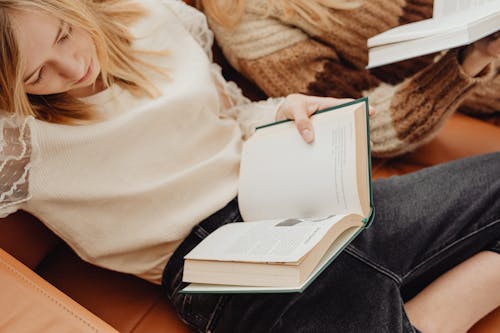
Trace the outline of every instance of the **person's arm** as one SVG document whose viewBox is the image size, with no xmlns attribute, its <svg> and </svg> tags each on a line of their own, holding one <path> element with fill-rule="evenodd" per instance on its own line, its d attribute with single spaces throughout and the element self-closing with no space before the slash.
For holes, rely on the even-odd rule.
<svg viewBox="0 0 500 333">
<path fill-rule="evenodd" d="M 174 0 L 159 0 L 175 13 L 183 27 L 190 33 L 193 38 L 203 49 L 211 61 L 212 59 L 212 49 L 214 38 L 213 33 L 208 26 L 207 20 L 204 14 L 195 8 L 184 3 L 184 1 Z"/>
<path fill-rule="evenodd" d="M 303 65 L 304 57 L 314 57 L 309 60 L 310 66 L 320 68 L 327 58 L 336 58 L 336 54 L 332 49 L 313 41 L 303 32 L 299 29 L 288 26 L 276 19 L 245 11 L 238 24 L 234 29 L 223 26 L 210 17 L 208 19 L 210 26 L 214 32 L 218 43 L 227 59 L 233 67 L 258 85 L 270 97 L 285 96 L 291 93 L 306 92 L 308 82 L 314 79 L 314 73 Z M 300 57 L 295 56 L 300 53 Z"/>
<path fill-rule="evenodd" d="M 496 65 L 496 74 L 494 79 L 484 84 L 479 85 L 464 101 L 459 107 L 459 111 L 471 115 L 487 120 L 500 125 L 500 61 L 498 61 Z"/>
<path fill-rule="evenodd" d="M 462 69 L 456 50 L 449 52 L 434 63 L 430 60 L 430 65 L 424 62 L 420 65 L 420 70 L 403 82 L 392 84 L 384 83 L 367 70 L 354 67 L 341 61 L 333 47 L 321 43 L 298 28 L 288 25 L 273 17 L 264 17 L 246 10 L 238 27 L 231 30 L 208 19 L 224 52 L 233 65 L 253 81 L 270 96 L 276 96 L 299 92 L 311 95 L 329 96 L 339 98 L 356 98 L 368 95 L 371 104 L 378 112 L 371 122 L 371 137 L 374 143 L 372 152 L 376 156 L 396 156 L 412 150 L 433 138 L 448 116 L 452 114 L 460 104 L 480 83 L 488 81 L 493 75 L 491 68 L 485 70 L 479 76 L 473 77 Z"/>
<path fill-rule="evenodd" d="M 392 86 L 383 84 L 367 93 L 371 104 L 379 111 L 378 116 L 374 118 L 371 124 L 371 137 L 374 142 L 374 153 L 379 156 L 392 156 L 411 151 L 433 138 L 448 117 L 464 103 L 468 97 L 478 92 L 483 92 L 495 84 L 496 69 L 493 63 L 498 56 L 500 48 L 498 38 L 487 38 L 464 48 L 450 50 L 434 63 L 424 68 L 400 84 Z M 483 103 L 490 105 L 498 104 L 498 92 L 492 92 Z"/>
<path fill-rule="evenodd" d="M 223 115 L 237 119 L 245 139 L 252 135 L 256 127 L 262 125 L 277 121 L 289 119 L 294 121 L 298 131 L 306 143 L 312 143 L 314 140 L 314 129 L 310 118 L 315 111 L 345 103 L 351 99 L 341 99 L 326 97 L 322 97 L 299 94 L 292 94 L 284 98 L 273 98 L 263 101 L 238 105 L 223 111 Z M 375 109 L 370 109 L 371 116 L 375 113 Z"/>
<path fill-rule="evenodd" d="M 477 76 L 488 66 L 493 64 L 496 60 L 500 59 L 500 32 L 497 32 L 492 35 L 484 38 L 464 48 L 462 53 L 459 55 L 462 68 L 469 76 Z"/>
<path fill-rule="evenodd" d="M 1 141 L 0 158 L 0 219 L 7 216 L 22 208 L 23 204 L 28 201 L 30 197 L 29 188 L 29 177 L 32 166 L 34 162 L 30 118 L 21 118 L 0 112 L 0 137 Z"/>
<path fill-rule="evenodd" d="M 324 7 L 324 15 L 329 18 L 319 25 L 318 18 L 313 15 L 309 19 L 307 16 L 288 12 L 265 5 L 266 0 L 247 0 L 246 12 L 252 14 L 256 13 L 276 20 L 287 27 L 295 28 L 303 32 L 313 39 L 335 50 L 342 63 L 347 64 L 352 68 L 364 69 L 368 63 L 367 39 L 375 35 L 400 25 L 429 18 L 432 16 L 433 0 L 419 0 L 393 1 L 381 0 L 359 1 L 360 5 L 356 8 L 345 10 Z"/>
</svg>

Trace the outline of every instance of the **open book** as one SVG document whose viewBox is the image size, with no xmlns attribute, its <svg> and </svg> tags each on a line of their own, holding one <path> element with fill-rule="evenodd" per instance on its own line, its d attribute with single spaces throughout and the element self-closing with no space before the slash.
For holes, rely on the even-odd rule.
<svg viewBox="0 0 500 333">
<path fill-rule="evenodd" d="M 185 256 L 183 282 L 192 282 L 182 292 L 215 292 L 219 293 L 264 292 L 291 292 L 304 290 L 325 267 L 372 221 L 374 213 L 371 191 L 371 171 L 368 116 L 368 102 L 365 98 L 317 112 L 312 118 L 316 140 L 311 144 L 304 143 L 293 122 L 283 121 L 260 127 L 244 145 L 242 155 L 238 201 L 245 223 L 233 223 L 222 226 L 207 237 Z"/>
<path fill-rule="evenodd" d="M 500 30 L 500 0 L 434 0 L 433 18 L 398 26 L 368 39 L 369 59 L 367 68 L 371 68 L 456 47 L 469 44 Z"/>
</svg>

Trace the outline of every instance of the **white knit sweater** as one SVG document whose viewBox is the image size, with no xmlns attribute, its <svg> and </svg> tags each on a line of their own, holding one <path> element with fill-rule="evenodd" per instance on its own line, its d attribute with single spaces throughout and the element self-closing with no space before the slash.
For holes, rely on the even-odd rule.
<svg viewBox="0 0 500 333">
<path fill-rule="evenodd" d="M 177 0 L 139 0 L 149 11 L 149 15 L 132 28 L 138 49 L 169 50 L 168 56 L 151 58 L 157 65 L 168 67 L 170 80 L 154 79 L 164 95 L 154 100 L 136 97 L 116 86 L 85 99 L 105 115 L 106 120 L 93 125 L 69 126 L 49 123 L 33 119 L 14 119 L 2 116 L 0 123 L 2 144 L 0 152 L 1 183 L 0 194 L 0 218 L 22 208 L 36 216 L 65 241 L 85 260 L 108 269 L 134 274 L 155 283 L 160 283 L 162 271 L 173 251 L 188 234 L 193 226 L 221 208 L 236 196 L 241 146 L 244 139 L 256 125 L 273 121 L 279 99 L 258 103 L 249 103 L 234 85 L 223 81 L 219 68 L 211 64 L 209 52 L 213 38 L 201 13 Z M 220 99 L 221 93 L 231 96 L 236 106 L 225 109 Z"/>
</svg>

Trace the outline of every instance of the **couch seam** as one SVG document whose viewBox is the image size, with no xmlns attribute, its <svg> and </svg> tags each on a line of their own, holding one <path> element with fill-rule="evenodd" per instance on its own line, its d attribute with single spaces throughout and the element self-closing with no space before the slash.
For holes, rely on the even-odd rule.
<svg viewBox="0 0 500 333">
<path fill-rule="evenodd" d="M 134 325 L 129 332 L 131 333 L 135 332 L 138 327 L 145 319 L 150 312 L 151 314 L 152 309 L 162 300 L 162 296 L 157 296 L 154 302 L 153 301 L 144 313 L 143 313 Z"/>
<path fill-rule="evenodd" d="M 73 317 L 81 322 L 87 326 L 91 329 L 96 332 L 102 332 L 98 328 L 93 325 L 88 321 L 84 319 L 55 298 L 48 293 L 42 288 L 28 278 L 22 273 L 14 267 L 8 263 L 2 258 L 0 258 L 0 263 L 4 265 L 10 271 L 20 278 L 30 287 L 41 294 L 59 307 L 64 310 L 68 313 Z"/>
</svg>

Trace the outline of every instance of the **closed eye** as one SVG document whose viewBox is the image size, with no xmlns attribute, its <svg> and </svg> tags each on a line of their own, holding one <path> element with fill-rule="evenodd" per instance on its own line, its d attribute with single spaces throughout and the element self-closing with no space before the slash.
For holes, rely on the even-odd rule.
<svg viewBox="0 0 500 333">
<path fill-rule="evenodd" d="M 66 30 L 67 30 L 60 38 L 58 41 L 58 43 L 63 43 L 68 40 L 71 36 L 73 29 L 73 27 L 71 25 L 67 24 Z"/>
<path fill-rule="evenodd" d="M 37 79 L 32 83 L 32 85 L 36 85 L 41 82 L 42 78 L 43 80 L 44 67 L 42 67 L 39 72 Z"/>
<path fill-rule="evenodd" d="M 71 36 L 73 29 L 71 25 L 67 24 L 66 29 L 67 31 L 61 36 L 57 42 L 58 43 L 60 44 L 63 43 L 68 40 Z M 37 78 L 32 84 L 32 85 L 36 85 L 42 81 L 43 79 L 44 71 L 45 67 L 41 67 Z"/>
</svg>

